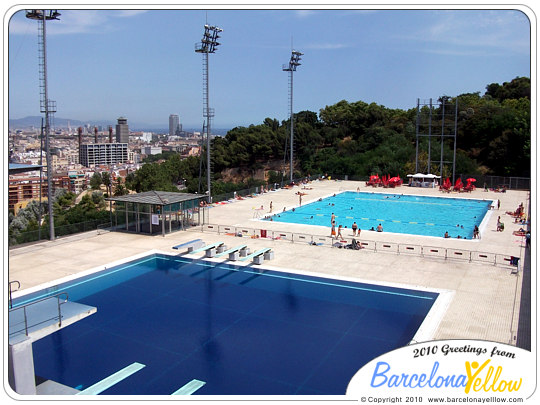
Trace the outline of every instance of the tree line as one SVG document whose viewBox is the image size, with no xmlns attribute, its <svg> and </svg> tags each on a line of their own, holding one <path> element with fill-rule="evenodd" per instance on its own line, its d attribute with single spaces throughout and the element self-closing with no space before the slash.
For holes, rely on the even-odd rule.
<svg viewBox="0 0 540 405">
<path fill-rule="evenodd" d="M 309 111 L 303 111 L 295 114 L 294 133 L 297 162 L 296 169 L 301 176 L 310 173 L 347 174 L 351 176 L 364 177 L 374 174 L 388 174 L 405 176 L 415 169 L 417 130 L 417 118 L 427 112 L 419 111 L 415 107 L 408 110 L 390 109 L 380 105 L 360 101 L 354 102 L 342 101 L 320 109 L 319 114 Z M 446 124 L 441 120 L 441 99 L 449 106 L 458 104 L 456 126 L 456 173 L 530 177 L 530 107 L 530 78 L 520 77 L 507 83 L 487 85 L 484 96 L 478 92 L 462 94 L 456 97 L 441 96 L 434 104 L 432 127 L 434 131 Z M 212 148 L 214 169 L 216 173 L 230 167 L 259 167 L 272 160 L 283 159 L 286 155 L 285 147 L 289 136 L 290 122 L 267 118 L 262 124 L 233 128 L 224 138 L 215 138 Z M 432 152 L 440 155 L 441 141 L 436 136 L 431 139 Z M 420 143 L 421 159 L 425 159 L 428 140 L 422 136 Z M 453 144 L 443 143 L 445 161 L 452 152 Z M 442 173 L 436 157 L 435 162 L 436 175 Z M 442 167 L 443 174 L 448 171 L 448 167 Z"/>
<path fill-rule="evenodd" d="M 387 108 L 381 105 L 361 101 L 351 102 L 343 100 L 320 109 L 319 113 L 304 111 L 294 114 L 295 177 L 322 173 L 360 178 L 375 174 L 389 174 L 403 177 L 414 172 L 416 167 L 417 117 L 427 114 L 427 106 L 416 106 L 406 110 Z M 471 175 L 487 175 L 531 177 L 530 129 L 531 125 L 530 78 L 518 77 L 509 82 L 488 84 L 483 95 L 479 92 L 462 94 L 455 97 L 442 96 L 434 101 L 432 113 L 434 131 L 447 124 L 441 119 L 443 105 L 458 105 L 456 117 L 456 172 Z M 266 118 L 261 124 L 233 128 L 223 137 L 214 137 L 211 147 L 212 186 L 214 195 L 258 182 L 252 179 L 240 184 L 228 184 L 222 180 L 222 173 L 227 169 L 240 168 L 247 172 L 268 168 L 270 162 L 287 161 L 290 135 L 290 120 L 279 121 L 274 118 Z M 127 179 L 127 186 L 139 192 L 153 189 L 177 190 L 176 185 L 182 182 L 187 192 L 201 192 L 199 177 L 200 162 L 198 156 L 182 160 L 177 153 L 155 157 Z M 427 170 L 428 142 L 432 151 L 431 171 L 436 174 L 448 175 L 452 170 L 447 164 L 440 167 L 441 140 L 436 137 L 419 137 L 419 152 L 420 171 Z M 443 142 L 444 162 L 453 157 L 453 144 Z M 280 178 L 289 178 L 284 172 Z M 202 191 L 207 189 L 203 183 Z M 157 162 L 164 157 L 164 162 Z"/>
</svg>

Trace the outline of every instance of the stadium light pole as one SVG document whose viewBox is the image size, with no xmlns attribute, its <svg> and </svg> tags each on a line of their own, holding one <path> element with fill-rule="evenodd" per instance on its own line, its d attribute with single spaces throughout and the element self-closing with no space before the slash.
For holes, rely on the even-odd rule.
<svg viewBox="0 0 540 405">
<path fill-rule="evenodd" d="M 293 101 L 293 72 L 296 71 L 297 66 L 301 65 L 300 60 L 303 53 L 295 50 L 292 50 L 290 59 L 288 65 L 283 65 L 282 70 L 289 72 L 289 104 L 290 126 L 290 182 L 293 183 L 293 164 L 294 154 L 293 150 L 294 140 L 294 124 Z"/>
<path fill-rule="evenodd" d="M 220 37 L 219 33 L 223 31 L 221 28 L 205 24 L 204 28 L 205 28 L 201 42 L 195 44 L 195 52 L 203 54 L 203 117 L 206 118 L 206 124 L 207 140 L 206 144 L 207 174 L 207 181 L 208 203 L 211 203 L 211 165 L 210 160 L 211 156 L 210 149 L 211 125 L 211 120 L 214 116 L 214 109 L 210 108 L 209 103 L 209 60 L 208 55 L 215 52 L 220 43 L 217 41 Z"/>
<path fill-rule="evenodd" d="M 40 106 L 41 112 L 45 114 L 45 142 L 46 156 L 48 205 L 50 238 L 51 242 L 55 239 L 53 210 L 52 203 L 52 171 L 49 134 L 50 132 L 50 114 L 55 112 L 54 102 L 48 99 L 47 70 L 46 33 L 46 21 L 53 20 L 57 20 L 60 15 L 57 10 L 27 10 L 26 15 L 27 18 L 38 21 L 38 35 L 40 82 Z"/>
</svg>

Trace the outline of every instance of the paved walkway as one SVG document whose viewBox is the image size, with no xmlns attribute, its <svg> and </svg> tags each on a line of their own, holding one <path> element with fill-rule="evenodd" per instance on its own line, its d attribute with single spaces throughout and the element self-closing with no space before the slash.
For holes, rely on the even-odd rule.
<svg viewBox="0 0 540 405">
<path fill-rule="evenodd" d="M 518 330 L 531 334 L 520 326 L 520 314 L 526 314 L 521 301 L 523 271 L 513 272 L 510 268 L 491 265 L 400 254 L 375 252 L 365 249 L 359 251 L 296 243 L 280 240 L 241 238 L 210 232 L 202 232 L 199 226 L 188 231 L 159 236 L 147 236 L 116 232 L 100 234 L 92 232 L 9 250 L 9 280 L 18 280 L 24 290 L 87 270 L 102 267 L 110 263 L 155 249 L 173 254 L 179 253 L 171 247 L 199 237 L 208 243 L 223 241 L 230 247 L 246 242 L 253 250 L 270 246 L 275 252 L 274 260 L 267 262 L 270 266 L 329 276 L 350 277 L 366 281 L 399 284 L 411 287 L 432 288 L 452 291 L 454 296 L 432 335 L 432 339 L 481 339 L 516 345 Z M 525 250 L 523 239 L 511 233 L 519 228 L 505 212 L 514 211 L 521 202 L 528 205 L 528 192 L 514 191 L 499 193 L 477 190 L 471 193 L 449 195 L 458 197 L 501 200 L 500 210 L 493 211 L 481 240 L 462 240 L 424 237 L 386 233 L 362 232 L 362 240 L 447 247 L 496 253 L 521 257 L 520 263 L 525 263 Z M 301 204 L 345 190 L 355 190 L 360 187 L 361 191 L 388 192 L 384 189 L 365 188 L 364 183 L 348 181 L 321 181 L 309 183 L 308 189 L 295 188 L 263 194 L 257 197 L 209 208 L 210 223 L 260 228 L 261 222 L 254 218 L 255 209 L 262 205 L 267 212 L 271 200 L 275 211 L 298 206 L 298 190 L 306 193 Z M 264 221 L 266 228 L 289 232 L 324 234 L 325 228 Z M 439 190 L 402 187 L 390 191 L 396 193 L 441 196 Z M 507 226 L 504 232 L 496 232 L 496 221 L 499 214 Z"/>
</svg>

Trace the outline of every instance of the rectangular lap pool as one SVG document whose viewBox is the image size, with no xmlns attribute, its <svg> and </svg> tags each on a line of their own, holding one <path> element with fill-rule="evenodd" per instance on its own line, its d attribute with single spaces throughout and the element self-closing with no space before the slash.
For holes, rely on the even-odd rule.
<svg viewBox="0 0 540 405">
<path fill-rule="evenodd" d="M 461 238 L 472 239 L 475 225 L 480 226 L 493 201 L 461 198 L 418 196 L 414 195 L 373 193 L 346 191 L 299 207 L 275 214 L 266 220 L 281 222 L 323 226 L 330 227 L 332 213 L 335 213 L 336 228 L 340 225 L 350 230 L 354 221 L 362 231 L 376 228 L 381 223 L 384 232 L 441 237 L 447 232 L 451 238 Z"/>
<path fill-rule="evenodd" d="M 15 298 L 16 306 L 59 291 L 67 291 L 70 300 L 97 307 L 96 314 L 34 343 L 33 348 L 36 375 L 41 379 L 51 380 L 82 390 L 131 365 L 136 364 L 136 371 L 101 394 L 142 395 L 170 395 L 196 379 L 196 395 L 317 395 L 321 394 L 344 395 L 349 381 L 364 364 L 382 354 L 407 344 L 412 340 L 439 295 L 435 292 L 392 287 L 275 271 L 263 267 L 241 266 L 153 253 L 145 257 L 50 288 Z"/>
</svg>

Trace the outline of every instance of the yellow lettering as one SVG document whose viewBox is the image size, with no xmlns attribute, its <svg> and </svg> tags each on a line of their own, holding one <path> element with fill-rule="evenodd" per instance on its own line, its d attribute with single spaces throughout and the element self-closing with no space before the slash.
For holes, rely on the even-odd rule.
<svg viewBox="0 0 540 405">
<path fill-rule="evenodd" d="M 478 379 L 474 379 L 473 388 L 472 386 L 474 392 L 475 390 L 476 392 L 480 390 L 482 385 L 482 381 L 479 377 Z"/>
<path fill-rule="evenodd" d="M 502 371 L 502 367 L 500 365 L 497 369 L 494 380 L 492 384 L 492 387 L 493 391 L 497 391 L 502 392 L 506 387 L 506 381 L 502 380 L 498 387 L 499 388 L 493 388 L 495 387 L 495 383 L 497 382 L 500 375 Z M 503 383 L 505 384 L 505 388 L 504 386 L 501 390 L 500 388 Z"/>
<path fill-rule="evenodd" d="M 521 385 L 522 380 L 520 377 L 519 381 L 519 385 L 516 380 L 516 382 L 514 382 L 513 388 L 512 386 L 512 382 L 511 380 L 508 384 L 508 392 L 515 391 L 519 390 Z"/>
<path fill-rule="evenodd" d="M 502 380 L 498 382 L 503 370 L 503 366 L 499 366 L 495 369 L 492 365 L 487 368 L 485 378 L 479 377 L 480 372 L 487 366 L 490 360 L 486 360 L 482 365 L 475 361 L 471 363 L 465 362 L 466 373 L 468 380 L 465 389 L 465 393 L 469 393 L 471 389 L 476 392 L 482 389 L 486 392 L 490 391 L 497 392 L 502 392 L 506 390 L 510 392 L 519 390 L 521 386 L 522 380 L 520 377 L 519 381 L 508 380 L 510 381 Z"/>
<path fill-rule="evenodd" d="M 486 386 L 490 379 L 493 372 L 493 367 L 490 366 L 488 369 L 487 373 L 483 386 L 484 391 L 488 392 L 490 388 L 486 388 Z M 491 386 L 492 389 L 493 387 L 494 382 Z"/>
<path fill-rule="evenodd" d="M 479 363 L 475 361 L 471 363 L 467 361 L 465 364 L 468 380 L 467 384 L 465 388 L 465 393 L 469 393 L 469 392 L 474 381 L 476 377 L 481 371 L 490 361 L 488 358 L 479 368 Z M 472 373 L 472 369 L 476 369 L 477 367 L 478 369 L 473 375 Z M 476 392 L 476 383 L 474 389 Z"/>
</svg>

